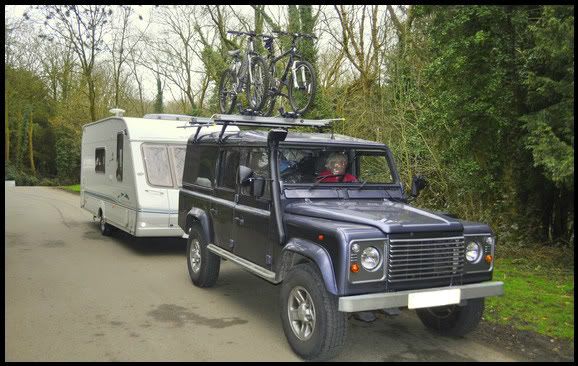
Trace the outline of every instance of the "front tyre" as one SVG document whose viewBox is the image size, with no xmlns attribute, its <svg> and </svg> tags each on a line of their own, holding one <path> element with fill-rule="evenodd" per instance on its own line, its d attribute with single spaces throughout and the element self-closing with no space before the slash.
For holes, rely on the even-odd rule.
<svg viewBox="0 0 578 366">
<path fill-rule="evenodd" d="M 482 317 L 484 309 L 484 298 L 478 298 L 476 299 L 470 299 L 465 306 L 452 305 L 420 309 L 416 309 L 416 313 L 424 325 L 442 335 L 449 336 L 463 336 L 476 328 Z"/>
<path fill-rule="evenodd" d="M 313 67 L 308 61 L 298 61 L 295 66 L 295 76 L 291 70 L 291 76 L 288 85 L 288 96 L 293 112 L 300 115 L 304 114 L 312 105 L 316 91 L 316 78 Z"/>
<path fill-rule="evenodd" d="M 270 79 L 269 71 L 267 64 L 263 58 L 258 56 L 256 56 L 251 59 L 251 67 L 252 83 L 250 80 L 246 89 L 247 100 L 250 108 L 256 111 L 260 111 L 265 105 L 268 98 Z M 249 78 L 248 73 L 246 78 Z"/>
<path fill-rule="evenodd" d="M 193 225 L 189 231 L 189 237 L 187 243 L 187 262 L 189 274 L 192 281 L 197 287 L 211 287 L 215 284 L 219 274 L 220 266 L 220 257 L 209 251 L 207 247 L 207 240 L 205 239 L 204 232 L 199 225 Z"/>
<path fill-rule="evenodd" d="M 281 287 L 281 315 L 284 332 L 291 347 L 296 354 L 306 360 L 320 360 L 329 359 L 337 355 L 341 350 L 345 342 L 347 331 L 347 317 L 345 313 L 338 311 L 338 298 L 327 291 L 322 278 L 316 266 L 307 263 L 298 265 L 291 269 Z"/>
<path fill-rule="evenodd" d="M 221 113 L 226 114 L 231 114 L 233 111 L 237 97 L 235 85 L 235 73 L 230 69 L 226 69 L 223 73 L 220 80 L 219 85 L 219 104 Z"/>
</svg>

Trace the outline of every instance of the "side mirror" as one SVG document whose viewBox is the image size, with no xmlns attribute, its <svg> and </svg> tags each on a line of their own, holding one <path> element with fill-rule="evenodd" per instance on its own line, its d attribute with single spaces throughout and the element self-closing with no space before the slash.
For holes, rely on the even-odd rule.
<svg viewBox="0 0 578 366">
<path fill-rule="evenodd" d="M 239 166 L 238 175 L 238 183 L 242 186 L 243 186 L 247 185 L 250 181 L 251 176 L 253 175 L 253 171 L 248 167 L 241 165 Z"/>
<path fill-rule="evenodd" d="M 419 175 L 414 175 L 412 179 L 412 183 L 411 196 L 415 198 L 416 197 L 418 196 L 420 191 L 425 188 L 428 184 L 427 180 L 423 176 Z"/>
<path fill-rule="evenodd" d="M 266 180 L 261 177 L 257 177 L 252 179 L 251 190 L 251 195 L 256 198 L 261 197 L 262 197 L 264 193 L 265 185 Z"/>
</svg>

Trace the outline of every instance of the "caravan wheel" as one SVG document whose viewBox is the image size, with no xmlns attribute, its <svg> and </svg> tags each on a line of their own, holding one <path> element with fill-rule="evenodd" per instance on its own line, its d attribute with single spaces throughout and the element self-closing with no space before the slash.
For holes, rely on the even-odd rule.
<svg viewBox="0 0 578 366">
<path fill-rule="evenodd" d="M 111 225 L 107 224 L 105 219 L 101 213 L 100 218 L 100 220 L 99 227 L 102 235 L 106 236 L 110 236 L 112 232 L 112 228 Z"/>
</svg>

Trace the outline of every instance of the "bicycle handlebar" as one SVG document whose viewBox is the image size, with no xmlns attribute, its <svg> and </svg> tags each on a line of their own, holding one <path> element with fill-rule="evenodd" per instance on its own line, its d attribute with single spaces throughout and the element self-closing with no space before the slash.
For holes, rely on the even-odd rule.
<svg viewBox="0 0 578 366">
<path fill-rule="evenodd" d="M 229 34 L 242 35 L 253 36 L 253 37 L 258 35 L 254 32 L 246 32 L 234 31 L 228 30 L 227 33 Z"/>
<path fill-rule="evenodd" d="M 273 33 L 275 33 L 286 36 L 291 36 L 294 38 L 304 37 L 305 38 L 316 39 L 318 38 L 314 35 L 302 33 L 290 33 L 282 31 L 275 31 L 274 29 Z"/>
</svg>

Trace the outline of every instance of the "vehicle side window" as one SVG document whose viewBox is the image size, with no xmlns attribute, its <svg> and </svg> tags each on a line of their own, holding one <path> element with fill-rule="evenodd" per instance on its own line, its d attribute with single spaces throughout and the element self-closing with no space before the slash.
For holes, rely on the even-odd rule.
<svg viewBox="0 0 578 366">
<path fill-rule="evenodd" d="M 265 199 L 270 198 L 270 173 L 268 157 L 267 150 L 263 148 L 254 148 L 249 151 L 247 165 L 253 172 L 253 177 L 259 179 L 265 179 L 265 186 L 264 193 L 262 197 Z M 241 187 L 241 195 L 251 196 L 251 189 L 250 185 Z"/>
<path fill-rule="evenodd" d="M 123 179 L 123 158 L 124 156 L 123 151 L 124 133 L 120 131 L 117 135 L 117 164 L 116 177 L 117 181 L 122 181 Z"/>
<path fill-rule="evenodd" d="M 218 186 L 231 189 L 235 189 L 236 183 L 236 177 L 239 164 L 240 155 L 240 151 L 236 149 L 228 149 L 222 151 L 221 157 L 220 172 L 218 182 Z"/>
<path fill-rule="evenodd" d="M 150 185 L 168 187 L 173 187 L 173 185 L 170 168 L 167 147 L 162 145 L 154 145 L 142 144 L 142 150 L 145 164 L 145 169 L 147 180 Z"/>
<path fill-rule="evenodd" d="M 188 151 L 185 158 L 185 167 L 183 175 L 185 182 L 208 188 L 212 188 L 213 181 L 215 176 L 215 165 L 218 150 L 216 146 L 206 146 L 194 144 L 188 146 Z"/>
<path fill-rule="evenodd" d="M 104 174 L 105 172 L 105 148 L 96 148 L 95 151 L 95 172 Z"/>
</svg>

